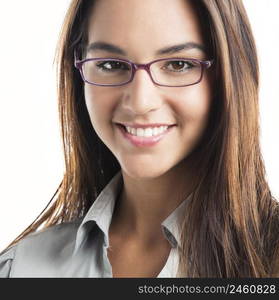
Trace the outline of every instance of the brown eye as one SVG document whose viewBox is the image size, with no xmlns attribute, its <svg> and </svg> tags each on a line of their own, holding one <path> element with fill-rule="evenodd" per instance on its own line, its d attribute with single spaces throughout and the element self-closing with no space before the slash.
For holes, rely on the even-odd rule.
<svg viewBox="0 0 279 300">
<path fill-rule="evenodd" d="M 102 61 L 97 63 L 96 66 L 103 71 L 108 72 L 123 70 L 130 70 L 130 66 L 126 63 L 118 61 Z"/>
<path fill-rule="evenodd" d="M 171 61 L 167 62 L 165 67 L 163 68 L 173 72 L 181 72 L 186 71 L 194 67 L 194 65 L 189 61 L 179 60 L 181 61 Z"/>
</svg>

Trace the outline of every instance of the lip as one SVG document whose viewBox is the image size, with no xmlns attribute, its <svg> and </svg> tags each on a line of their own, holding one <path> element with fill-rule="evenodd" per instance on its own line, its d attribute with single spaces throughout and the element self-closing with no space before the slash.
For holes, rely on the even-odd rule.
<svg viewBox="0 0 279 300">
<path fill-rule="evenodd" d="M 131 124 L 125 123 L 116 123 L 118 126 L 118 124 L 121 125 L 128 127 L 126 126 L 133 128 L 148 128 L 148 127 L 150 128 L 164 126 L 173 126 L 177 124 L 172 124 L 160 123 L 144 124 L 135 123 Z"/>
<path fill-rule="evenodd" d="M 121 133 L 123 137 L 135 146 L 140 147 L 150 147 L 155 145 L 159 143 L 166 135 L 170 133 L 175 126 L 176 125 L 172 125 L 166 130 L 162 133 L 158 135 L 149 137 L 139 137 L 131 134 L 126 131 L 123 125 L 118 123 L 116 126 Z M 168 126 L 166 125 L 160 125 L 163 126 Z"/>
</svg>

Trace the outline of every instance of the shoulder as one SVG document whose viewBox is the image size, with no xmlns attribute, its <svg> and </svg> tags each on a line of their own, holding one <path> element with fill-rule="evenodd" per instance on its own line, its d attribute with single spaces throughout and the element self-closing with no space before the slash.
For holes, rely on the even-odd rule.
<svg viewBox="0 0 279 300">
<path fill-rule="evenodd" d="M 15 245 L 6 249 L 2 252 L 0 254 L 0 278 L 5 278 L 10 277 L 10 272 L 11 268 L 15 253 L 16 247 Z"/>
<path fill-rule="evenodd" d="M 72 222 L 63 223 L 51 226 L 41 230 L 34 232 L 27 236 L 22 240 L 22 244 L 28 245 L 31 244 L 33 246 L 37 244 L 45 246 L 47 244 L 51 241 L 53 243 L 63 243 L 63 240 L 68 241 L 70 237 L 75 237 L 78 228 L 81 222 L 81 218 L 77 220 Z"/>
<path fill-rule="evenodd" d="M 67 223 L 63 223 L 51 226 L 45 229 L 40 230 L 33 233 L 27 236 L 19 243 L 18 248 L 22 249 L 25 248 L 29 248 L 48 249 L 49 247 L 54 248 L 58 248 L 65 247 L 69 243 L 75 239 L 76 234 L 79 224 L 80 226 L 81 220 L 79 219 L 75 221 Z"/>
<path fill-rule="evenodd" d="M 65 257 L 70 256 L 74 247 L 77 230 L 81 222 L 81 218 L 75 221 L 67 223 L 63 223 L 56 225 L 31 233 L 14 245 L 0 253 L 0 277 L 11 277 L 16 274 L 18 270 L 27 270 L 30 266 L 39 265 L 43 262 L 48 265 L 54 258 L 61 255 Z"/>
</svg>

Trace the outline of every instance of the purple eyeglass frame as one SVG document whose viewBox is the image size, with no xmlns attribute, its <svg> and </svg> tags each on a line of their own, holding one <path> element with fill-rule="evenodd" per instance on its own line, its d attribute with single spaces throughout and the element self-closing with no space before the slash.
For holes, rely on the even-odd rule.
<svg viewBox="0 0 279 300">
<path fill-rule="evenodd" d="M 212 65 L 214 61 L 213 59 L 209 60 L 201 60 L 190 58 L 183 58 L 179 57 L 171 58 L 163 58 L 152 61 L 146 64 L 137 64 L 126 59 L 110 58 L 101 58 L 103 57 L 95 58 L 90 58 L 82 60 L 78 60 L 77 57 L 76 51 L 74 51 L 74 64 L 75 66 L 79 71 L 84 82 L 85 82 L 92 85 L 109 87 L 122 86 L 132 82 L 136 71 L 140 69 L 142 69 L 146 70 L 150 77 L 153 83 L 159 86 L 172 87 L 184 87 L 193 85 L 198 84 L 202 80 L 204 72 L 204 70 L 212 66 Z M 177 60 L 180 59 L 189 60 L 200 64 L 201 66 L 201 75 L 199 79 L 199 80 L 194 83 L 191 84 L 174 86 L 160 84 L 155 81 L 154 80 L 150 71 L 150 67 L 153 63 L 164 60 Z M 84 77 L 82 69 L 83 62 L 84 63 L 88 61 L 98 60 L 101 59 L 105 61 L 110 60 L 124 62 L 128 63 L 131 67 L 132 72 L 131 74 L 131 78 L 127 81 L 123 83 L 119 84 L 99 84 L 87 81 Z"/>
</svg>

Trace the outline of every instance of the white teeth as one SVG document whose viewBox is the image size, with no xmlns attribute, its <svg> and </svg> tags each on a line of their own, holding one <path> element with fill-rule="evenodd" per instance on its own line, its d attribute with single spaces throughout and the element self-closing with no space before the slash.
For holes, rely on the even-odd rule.
<svg viewBox="0 0 279 300">
<path fill-rule="evenodd" d="M 144 128 L 146 129 L 140 128 L 134 128 L 127 126 L 125 126 L 126 129 L 130 134 L 143 137 L 147 137 L 154 136 L 160 134 L 166 130 L 167 130 L 168 126 L 164 126 L 149 128 Z"/>
<path fill-rule="evenodd" d="M 129 126 L 130 133 L 134 135 L 136 135 L 136 131 L 138 131 L 134 128 L 130 128 Z"/>
</svg>

